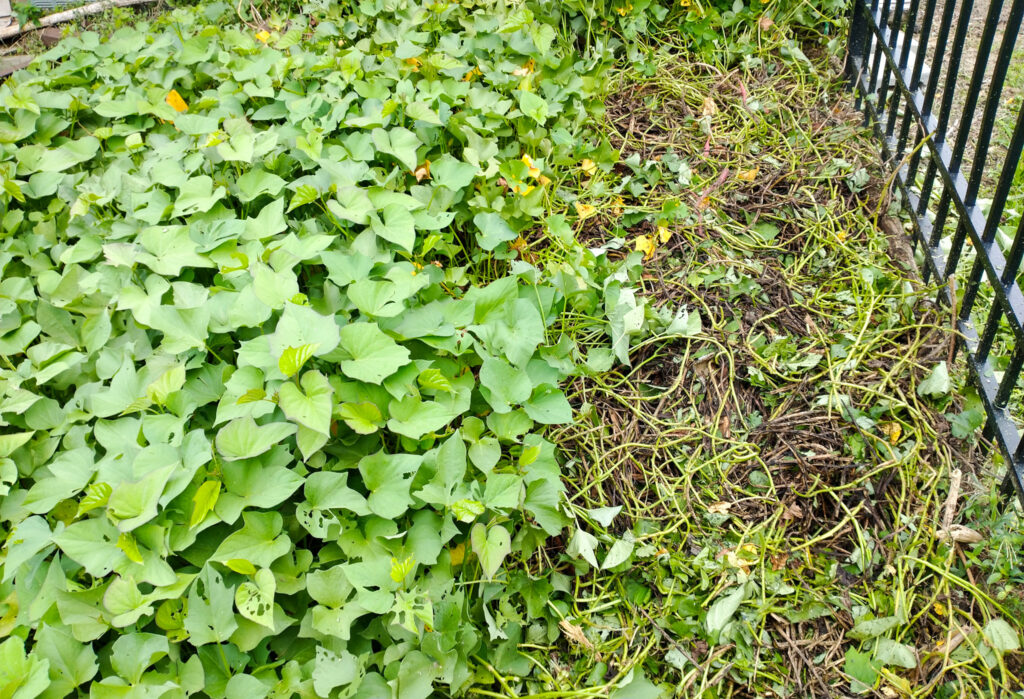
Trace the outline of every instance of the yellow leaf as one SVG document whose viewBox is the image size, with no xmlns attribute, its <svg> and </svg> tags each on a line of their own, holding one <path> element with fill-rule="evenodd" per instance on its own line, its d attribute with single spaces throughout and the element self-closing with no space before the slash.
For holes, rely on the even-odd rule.
<svg viewBox="0 0 1024 699">
<path fill-rule="evenodd" d="M 213 510 L 219 498 L 220 490 L 220 482 L 215 480 L 208 480 L 199 486 L 193 498 L 193 507 L 189 523 L 189 528 L 193 528 L 203 522 L 206 518 Z"/>
<path fill-rule="evenodd" d="M 894 422 L 883 425 L 882 428 L 883 432 L 888 436 L 890 443 L 894 445 L 898 443 L 902 432 L 902 428 L 900 424 Z"/>
<path fill-rule="evenodd" d="M 515 185 L 512 190 L 522 196 L 526 196 L 537 188 L 533 185 Z"/>
<path fill-rule="evenodd" d="M 738 569 L 749 575 L 752 565 L 758 557 L 758 549 L 752 544 L 745 544 L 736 549 L 725 549 L 719 554 L 718 558 L 724 558 L 725 562 L 730 566 Z"/>
<path fill-rule="evenodd" d="M 714 115 L 717 111 L 716 105 L 713 99 L 709 96 L 703 100 L 702 109 L 702 116 L 710 116 Z"/>
<path fill-rule="evenodd" d="M 751 169 L 745 170 L 741 170 L 737 172 L 737 178 L 743 181 L 748 182 L 754 182 L 759 172 L 759 168 L 756 167 Z"/>
<path fill-rule="evenodd" d="M 587 175 L 592 176 L 596 173 L 597 167 L 593 160 L 589 159 L 584 159 L 581 163 L 581 168 Z"/>
<path fill-rule="evenodd" d="M 255 34 L 255 38 L 259 41 L 266 44 L 270 37 L 270 33 L 265 30 L 261 30 Z"/>
<path fill-rule="evenodd" d="M 528 169 L 528 173 L 530 177 L 536 178 L 540 176 L 541 172 L 535 165 L 534 161 L 532 159 L 528 154 L 524 154 L 521 159 L 523 163 L 527 165 Z"/>
<path fill-rule="evenodd" d="M 713 514 L 724 515 L 728 514 L 732 506 L 732 503 L 722 501 L 711 504 L 708 508 L 708 511 Z"/>
<path fill-rule="evenodd" d="M 686 8 L 684 7 L 689 7 L 691 3 L 691 0 L 680 0 L 680 6 Z"/>
<path fill-rule="evenodd" d="M 188 111 L 188 105 L 178 92 L 174 89 L 170 90 L 165 99 L 166 103 L 178 112 L 184 112 Z"/>
<path fill-rule="evenodd" d="M 513 71 L 512 75 L 519 77 L 523 77 L 532 74 L 534 71 L 535 66 L 535 62 L 531 59 L 520 68 Z"/>
<path fill-rule="evenodd" d="M 19 610 L 19 605 L 16 590 L 12 589 L 5 599 L 0 600 L 0 638 L 5 638 L 15 629 L 18 624 L 16 622 Z"/>
<path fill-rule="evenodd" d="M 302 367 L 312 358 L 319 347 L 319 343 L 309 343 L 294 347 L 287 347 L 282 353 L 278 361 L 278 366 L 282 374 L 289 378 L 297 374 Z M 256 400 L 261 400 L 265 394 L 259 396 Z"/>
<path fill-rule="evenodd" d="M 545 186 L 550 184 L 551 180 L 546 175 L 540 174 L 537 179 L 539 186 Z"/>
<path fill-rule="evenodd" d="M 659 241 L 663 244 L 668 242 L 672 238 L 672 233 L 666 226 L 660 225 L 657 228 L 657 233 Z"/>
<path fill-rule="evenodd" d="M 391 557 L 391 565 L 390 576 L 393 581 L 400 584 L 416 566 L 414 557 L 409 556 L 400 562 L 397 558 Z"/>
<path fill-rule="evenodd" d="M 430 179 L 430 160 L 425 160 L 413 173 L 417 181 L 420 182 L 424 179 Z"/>
<path fill-rule="evenodd" d="M 616 218 L 620 217 L 623 213 L 624 201 L 622 197 L 616 197 L 614 201 L 612 206 L 611 211 L 612 216 Z"/>
<path fill-rule="evenodd" d="M 415 57 L 411 57 L 404 60 L 405 64 L 411 67 L 414 72 L 418 72 L 422 62 L 419 58 Z"/>
<path fill-rule="evenodd" d="M 651 237 L 644 235 L 640 235 L 635 240 L 635 250 L 644 253 L 644 259 L 650 259 L 653 255 L 656 249 L 656 245 Z"/>
<path fill-rule="evenodd" d="M 218 130 L 216 132 L 209 134 L 207 140 L 201 147 L 205 148 L 214 146 L 218 145 L 223 142 L 226 135 L 224 132 Z"/>
<path fill-rule="evenodd" d="M 836 236 L 837 238 L 840 242 L 844 242 L 847 238 L 847 232 L 843 230 L 841 230 L 836 232 Z"/>
<path fill-rule="evenodd" d="M 117 547 L 123 551 L 128 559 L 139 564 L 143 564 L 143 559 L 133 535 L 128 532 L 122 532 L 118 537 Z"/>
<path fill-rule="evenodd" d="M 594 214 L 596 210 L 594 206 L 586 204 L 582 204 L 578 202 L 575 202 L 574 205 L 577 213 L 581 219 L 587 218 Z"/>
<path fill-rule="evenodd" d="M 939 602 L 937 602 L 933 605 L 933 609 L 936 614 L 940 616 L 946 616 L 947 612 L 945 605 Z"/>
<path fill-rule="evenodd" d="M 482 77 L 482 73 L 478 67 L 474 67 L 474 68 L 467 72 L 462 79 L 463 82 L 470 82 L 475 77 Z"/>
<path fill-rule="evenodd" d="M 257 572 L 255 566 L 249 561 L 245 559 L 231 559 L 223 563 L 224 565 L 235 572 L 245 575 L 253 575 Z"/>
<path fill-rule="evenodd" d="M 456 546 L 448 550 L 451 563 L 454 566 L 461 565 L 465 558 L 465 545 L 461 543 Z"/>
<path fill-rule="evenodd" d="M 745 574 L 749 575 L 750 571 L 750 562 L 745 559 L 738 556 L 736 552 L 728 548 L 724 553 L 724 557 L 727 564 L 732 567 L 742 571 Z"/>
</svg>

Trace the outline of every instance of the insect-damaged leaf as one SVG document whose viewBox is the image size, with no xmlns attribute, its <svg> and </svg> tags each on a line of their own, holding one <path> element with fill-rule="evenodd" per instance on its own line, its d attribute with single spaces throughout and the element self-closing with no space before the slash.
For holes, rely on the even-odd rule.
<svg viewBox="0 0 1024 699">
<path fill-rule="evenodd" d="M 273 574 L 269 569 L 262 568 L 255 572 L 253 580 L 242 583 L 235 591 L 235 603 L 240 614 L 246 618 L 270 629 L 274 629 L 274 598 L 276 587 L 276 582 Z"/>
<path fill-rule="evenodd" d="M 209 565 L 205 565 L 190 587 L 188 597 L 188 612 L 184 620 L 184 628 L 189 634 L 190 642 L 197 647 L 211 643 L 221 643 L 227 641 L 238 626 L 234 613 L 233 597 L 232 590 L 225 585 L 222 576 Z"/>
</svg>

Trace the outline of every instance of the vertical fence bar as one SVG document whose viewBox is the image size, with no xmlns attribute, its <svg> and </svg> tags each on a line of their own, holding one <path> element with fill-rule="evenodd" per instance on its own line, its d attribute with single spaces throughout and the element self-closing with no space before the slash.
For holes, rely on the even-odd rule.
<svg viewBox="0 0 1024 699">
<path fill-rule="evenodd" d="M 926 0 L 919 37 L 919 43 L 909 86 L 910 90 L 916 94 L 920 91 L 924 68 L 927 60 L 928 46 L 930 41 L 937 0 Z M 920 151 L 914 151 L 908 164 L 908 181 L 916 182 L 918 165 L 920 161 Z M 904 150 L 906 146 L 905 140 L 909 134 L 909 127 L 914 120 L 908 117 L 904 123 L 904 141 L 900 146 L 900 150 Z M 917 144 L 924 136 L 924 131 L 920 126 L 916 126 L 915 131 L 917 135 L 915 140 Z"/>
<path fill-rule="evenodd" d="M 860 73 L 867 50 L 870 37 L 869 23 L 870 19 L 862 2 L 852 2 L 850 10 L 850 25 L 848 37 L 848 49 L 845 67 L 846 77 L 855 93 L 858 107 L 862 96 L 857 88 L 857 77 Z"/>
<path fill-rule="evenodd" d="M 905 73 L 909 63 L 914 40 L 913 38 L 918 17 L 920 0 L 912 0 L 904 22 L 903 32 L 903 43 L 899 63 L 899 70 Z M 910 127 L 913 120 L 909 117 L 906 104 L 904 106 L 903 117 L 896 147 L 896 153 L 901 157 L 905 150 Z M 912 93 L 916 88 L 914 84 L 915 80 L 912 76 L 909 87 Z M 889 134 L 892 135 L 893 131 L 892 124 L 890 124 Z M 918 66 L 914 65 L 914 72 L 918 72 Z"/>
<path fill-rule="evenodd" d="M 989 12 L 985 21 L 972 74 L 960 120 L 959 128 L 951 155 L 950 168 L 958 171 L 961 167 L 968 139 L 972 132 L 974 115 L 985 80 L 985 74 L 996 31 L 999 24 L 1002 7 L 1002 0 L 990 0 Z M 1001 83 L 1006 71 L 1005 64 L 997 85 L 994 75 L 990 94 L 1001 92 Z M 987 148 L 988 135 L 982 130 L 980 136 Z M 968 195 L 967 200 L 968 206 L 974 203 Z M 992 122 L 995 116 L 993 112 Z"/>
<path fill-rule="evenodd" d="M 946 83 L 944 87 L 938 115 L 938 120 L 934 130 L 938 142 L 944 145 L 947 140 L 947 128 L 953 105 L 959 75 L 960 63 L 973 8 L 973 0 L 964 0 L 960 7 L 952 48 L 946 70 Z M 937 246 L 941 239 L 952 202 L 953 193 L 947 186 L 942 193 L 935 218 L 932 241 L 932 246 Z M 946 280 L 955 269 L 955 261 L 950 257 L 942 274 L 942 279 Z M 926 180 L 934 177 L 937 165 L 933 159 Z M 961 251 L 956 250 L 954 254 L 957 261 Z M 948 168 L 955 171 L 955 167 Z"/>
<path fill-rule="evenodd" d="M 892 119 L 896 109 L 895 105 L 889 103 L 888 97 L 890 82 L 895 82 L 895 73 L 896 67 L 887 59 L 885 52 L 879 51 L 880 62 L 884 64 L 883 79 L 880 88 L 877 106 L 880 117 L 887 112 Z M 893 17 L 902 14 L 903 0 L 895 0 L 895 8 L 890 8 L 890 0 L 886 0 L 886 6 L 883 15 L 888 33 L 888 40 L 887 44 L 890 52 L 895 52 L 896 47 L 899 36 L 899 26 L 892 21 Z M 898 103 L 898 98 L 894 101 Z"/>
<path fill-rule="evenodd" d="M 990 0 L 989 12 L 986 17 L 971 78 L 968 87 L 958 130 L 950 157 L 950 169 L 957 171 L 961 169 L 965 152 L 974 126 L 974 116 L 984 82 L 989 57 L 1002 10 L 1002 0 Z M 958 266 L 967 236 L 966 222 L 960 218 L 952 238 L 951 250 L 947 265 L 947 275 L 954 273 Z M 972 285 L 969 280 L 960 311 L 962 318 L 970 318 L 976 294 L 971 292 Z M 988 124 L 990 130 L 987 134 L 983 128 L 979 134 L 974 159 L 978 162 L 978 150 L 983 148 L 986 153 L 995 117 L 994 110 Z M 989 97 L 1000 94 L 1006 69 L 1004 65 L 1002 74 L 994 75 Z M 975 202 L 969 181 L 964 200 L 966 206 L 973 207 Z M 997 223 L 1003 209 L 1000 205 L 994 219 Z M 984 167 L 983 157 L 979 166 Z M 976 275 L 972 272 L 970 280 Z M 988 106 L 992 106 L 990 98 Z M 998 107 L 998 102 L 993 106 Z"/>
<path fill-rule="evenodd" d="M 936 40 L 934 55 L 930 75 L 921 110 L 927 121 L 933 118 L 932 111 L 942 69 L 943 61 L 955 10 L 956 4 L 953 0 L 944 1 L 942 18 Z M 931 196 L 931 192 L 935 178 L 934 162 L 930 161 L 922 184 L 918 214 L 924 216 Z M 923 131 L 922 138 L 931 131 L 927 124 L 922 124 Z M 912 162 L 911 166 L 916 170 L 916 162 Z"/>
</svg>

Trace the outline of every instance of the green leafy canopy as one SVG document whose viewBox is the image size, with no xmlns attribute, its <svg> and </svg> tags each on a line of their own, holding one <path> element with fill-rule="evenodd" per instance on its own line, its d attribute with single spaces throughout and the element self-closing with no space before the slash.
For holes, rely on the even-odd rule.
<svg viewBox="0 0 1024 699">
<path fill-rule="evenodd" d="M 567 524 L 558 455 L 543 429 L 574 418 L 563 388 L 589 351 L 628 361 L 629 344 L 658 317 L 628 287 L 638 273 L 638 253 L 621 265 L 574 242 L 563 218 L 546 212 L 568 208 L 547 177 L 525 196 L 504 174 L 522 171 L 524 154 L 551 176 L 592 149 L 587 129 L 607 56 L 556 45 L 557 11 L 548 3 L 421 3 L 410 0 L 366 0 L 271 24 L 257 36 L 224 3 L 181 9 L 102 40 L 90 31 L 66 39 L 0 86 L 0 356 L 0 694 L 25 699 L 71 695 L 163 697 L 428 696 L 436 685 L 453 694 L 493 682 L 482 661 L 506 675 L 519 667 L 514 649 L 528 625 L 533 642 L 548 643 L 558 635 L 558 610 L 535 602 L 569 581 L 542 564 L 541 546 Z M 547 266 L 521 254 L 525 238 L 547 228 L 561 230 Z M 566 312 L 584 319 L 588 348 L 562 330 Z M 631 546 L 608 554 L 605 568 L 628 560 Z"/>
</svg>

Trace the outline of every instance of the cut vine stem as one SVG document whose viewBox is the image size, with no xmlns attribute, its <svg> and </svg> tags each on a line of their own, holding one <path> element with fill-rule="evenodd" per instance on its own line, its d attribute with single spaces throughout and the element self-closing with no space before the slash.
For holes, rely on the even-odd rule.
<svg viewBox="0 0 1024 699">
<path fill-rule="evenodd" d="M 97 14 L 113 7 L 127 7 L 155 2 L 158 0 L 103 0 L 75 8 L 55 13 L 41 18 L 33 22 L 22 25 L 17 24 L 0 29 L 0 41 L 6 41 L 20 36 L 28 32 L 76 20 L 80 18 Z"/>
</svg>

